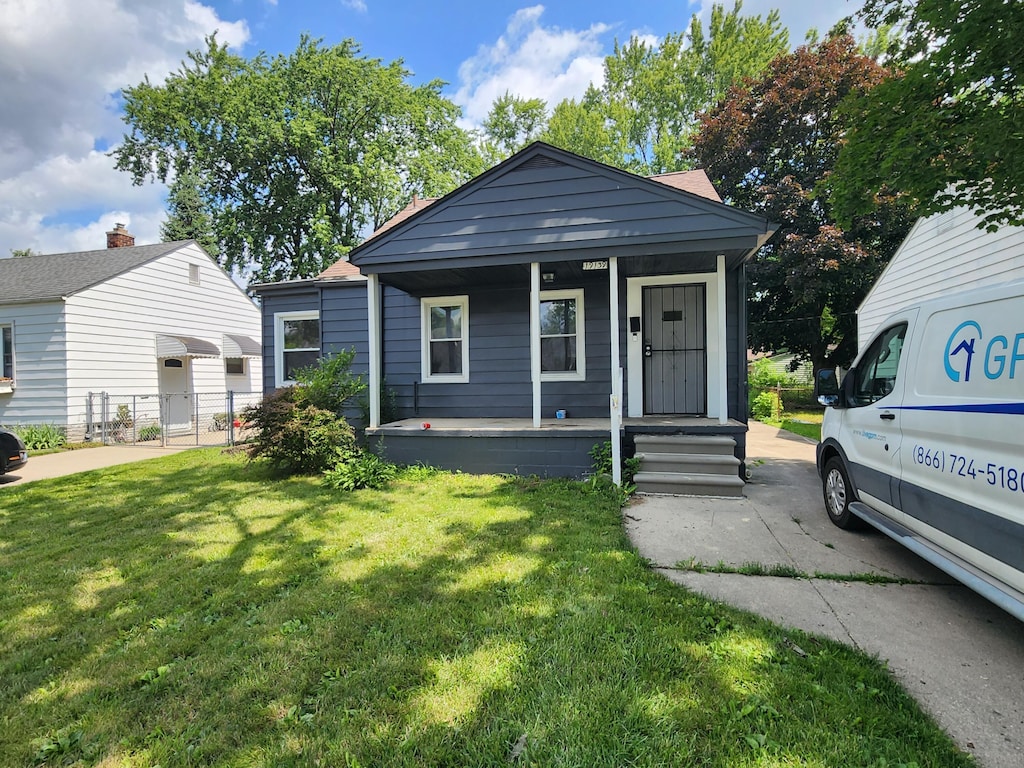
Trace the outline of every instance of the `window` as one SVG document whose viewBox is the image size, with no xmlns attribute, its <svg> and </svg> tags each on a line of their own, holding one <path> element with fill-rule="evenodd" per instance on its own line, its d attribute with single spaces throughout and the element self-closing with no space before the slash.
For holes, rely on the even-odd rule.
<svg viewBox="0 0 1024 768">
<path fill-rule="evenodd" d="M 850 406 L 865 406 L 880 400 L 892 392 L 895 386 L 901 352 L 907 328 L 907 324 L 900 324 L 889 329 L 875 339 L 854 371 L 853 393 L 850 402 Z"/>
<path fill-rule="evenodd" d="M 245 362 L 244 358 L 225 358 L 225 373 L 231 375 L 245 375 Z"/>
<path fill-rule="evenodd" d="M 315 364 L 320 356 L 320 324 L 318 312 L 310 312 L 275 313 L 275 380 L 278 387 L 294 384 L 294 370 Z"/>
<path fill-rule="evenodd" d="M 0 380 L 6 386 L 10 386 L 14 379 L 14 362 L 13 329 L 13 325 L 2 325 L 0 328 Z"/>
<path fill-rule="evenodd" d="M 469 323 L 468 296 L 431 297 L 422 301 L 422 381 L 427 382 L 451 382 L 464 383 L 469 381 L 468 335 Z"/>
<path fill-rule="evenodd" d="M 582 290 L 542 292 L 540 296 L 540 336 L 542 381 L 585 380 L 584 295 Z"/>
<path fill-rule="evenodd" d="M 189 264 L 189 280 L 190 284 L 195 285 L 200 285 L 200 268 L 198 264 Z"/>
</svg>

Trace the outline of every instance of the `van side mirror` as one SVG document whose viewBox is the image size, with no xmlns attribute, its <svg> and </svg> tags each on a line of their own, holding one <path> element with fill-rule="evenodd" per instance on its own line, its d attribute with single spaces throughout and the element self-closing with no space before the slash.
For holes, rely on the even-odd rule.
<svg viewBox="0 0 1024 768">
<path fill-rule="evenodd" d="M 824 406 L 837 406 L 840 400 L 839 393 L 839 384 L 835 369 L 822 369 L 817 372 L 815 379 L 815 393 L 818 403 Z"/>
</svg>

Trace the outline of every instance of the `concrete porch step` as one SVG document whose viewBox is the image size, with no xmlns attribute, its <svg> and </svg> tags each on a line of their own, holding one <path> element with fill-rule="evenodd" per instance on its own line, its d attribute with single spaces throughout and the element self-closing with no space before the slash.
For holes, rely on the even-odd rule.
<svg viewBox="0 0 1024 768">
<path fill-rule="evenodd" d="M 646 472 L 661 472 L 691 474 L 718 474 L 738 477 L 740 461 L 732 454 L 658 453 L 637 452 L 636 457 L 640 459 L 642 470 Z"/>
<path fill-rule="evenodd" d="M 656 453 L 722 455 L 732 456 L 735 450 L 736 442 L 732 437 L 719 435 L 650 435 L 636 435 L 635 444 L 637 453 L 652 454 Z"/>
<path fill-rule="evenodd" d="M 720 474 L 663 472 L 641 471 L 633 477 L 638 493 L 739 497 L 743 496 L 744 482 L 735 474 L 731 476 Z"/>
</svg>

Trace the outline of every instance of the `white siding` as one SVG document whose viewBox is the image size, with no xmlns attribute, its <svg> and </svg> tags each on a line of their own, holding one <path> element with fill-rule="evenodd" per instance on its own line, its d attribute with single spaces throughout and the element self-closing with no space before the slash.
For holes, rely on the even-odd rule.
<svg viewBox="0 0 1024 768">
<path fill-rule="evenodd" d="M 968 209 L 956 209 L 917 221 L 885 270 L 858 309 L 858 347 L 863 348 L 880 324 L 892 313 L 919 301 L 956 291 L 985 286 L 1024 278 L 1024 227 L 1004 227 L 993 234 L 977 228 L 978 219 Z"/>
<path fill-rule="evenodd" d="M 71 420 L 84 420 L 86 396 L 89 391 L 105 391 L 113 395 L 158 393 L 158 364 L 155 345 L 156 334 L 189 336 L 203 339 L 223 349 L 223 334 L 242 334 L 258 341 L 261 337 L 261 311 L 199 247 L 187 246 L 68 298 L 67 307 L 68 402 Z M 259 358 L 247 359 L 245 375 L 226 375 L 223 358 L 196 358 L 191 360 L 191 391 L 199 393 L 232 391 L 260 392 L 263 365 Z M 199 285 L 190 281 L 190 266 L 199 266 Z"/>
<path fill-rule="evenodd" d="M 62 302 L 0 305 L 0 325 L 13 324 L 14 368 L 15 388 L 13 392 L 0 394 L 0 423 L 7 425 L 38 423 L 50 423 L 66 426 L 66 370 L 64 320 L 64 306 Z"/>
</svg>

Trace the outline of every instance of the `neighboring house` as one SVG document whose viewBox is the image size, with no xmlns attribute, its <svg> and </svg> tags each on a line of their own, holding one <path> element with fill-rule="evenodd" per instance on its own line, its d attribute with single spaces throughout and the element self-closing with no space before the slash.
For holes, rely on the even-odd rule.
<svg viewBox="0 0 1024 768">
<path fill-rule="evenodd" d="M 858 324 L 858 348 L 863 349 L 884 320 L 891 314 L 911 304 L 951 292 L 1024 279 L 1024 228 L 1007 226 L 990 233 L 976 227 L 981 219 L 965 207 L 919 219 L 915 224 L 857 310 Z"/>
<path fill-rule="evenodd" d="M 195 420 L 191 397 L 205 393 L 260 392 L 262 377 L 262 352 L 260 346 L 260 310 L 194 240 L 137 246 L 120 223 L 108 236 L 107 250 L 0 259 L 0 424 L 54 424 L 65 428 L 71 437 L 80 439 L 87 430 L 90 393 L 106 392 L 113 397 L 175 395 L 167 423 L 187 427 Z"/>
<path fill-rule="evenodd" d="M 578 476 L 590 468 L 588 450 L 614 433 L 621 410 L 625 450 L 631 451 L 636 435 L 655 433 L 728 436 L 741 474 L 746 430 L 746 342 L 744 264 L 775 231 L 765 219 L 724 204 L 702 171 L 643 178 L 536 142 L 440 200 L 417 200 L 318 279 L 255 286 L 263 301 L 266 390 L 290 384 L 292 368 L 339 348 L 357 348 L 357 370 L 369 372 L 370 419 L 366 435 L 390 460 L 464 469 Z M 378 397 L 385 388 L 394 398 Z"/>
</svg>

